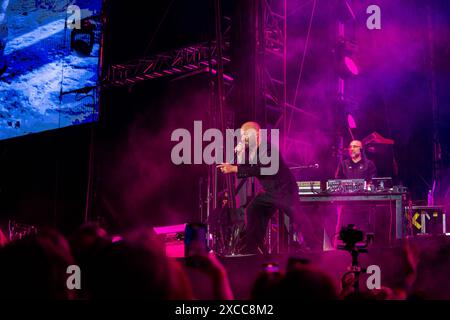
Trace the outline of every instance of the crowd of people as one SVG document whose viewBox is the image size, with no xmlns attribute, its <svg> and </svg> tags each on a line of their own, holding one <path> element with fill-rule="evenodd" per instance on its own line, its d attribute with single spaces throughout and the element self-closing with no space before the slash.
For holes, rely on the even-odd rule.
<svg viewBox="0 0 450 320">
<path fill-rule="evenodd" d="M 122 299 L 190 300 L 198 298 L 194 293 L 195 286 L 208 285 L 211 293 L 210 300 L 234 300 L 233 289 L 226 269 L 217 256 L 212 252 L 197 259 L 201 262 L 193 266 L 187 266 L 182 259 L 167 258 L 164 246 L 150 228 L 142 228 L 119 237 L 113 237 L 95 223 L 82 226 L 67 238 L 54 229 L 41 229 L 36 233 L 11 241 L 0 230 L 0 298 L 14 298 L 71 300 Z M 301 300 L 311 299 L 322 300 L 395 300 L 418 299 L 450 299 L 449 289 L 450 276 L 446 275 L 450 261 L 450 246 L 443 244 L 439 250 L 431 256 L 420 252 L 411 243 L 405 242 L 402 286 L 394 288 L 382 287 L 378 289 L 354 291 L 355 276 L 351 273 L 346 274 L 339 283 L 335 283 L 332 277 L 307 260 L 291 258 L 285 270 L 277 268 L 267 268 L 254 275 L 249 275 L 248 280 L 252 288 L 249 299 L 256 300 L 294 299 Z M 81 287 L 75 291 L 67 285 L 68 266 L 77 265 L 81 271 Z M 188 275 L 188 268 L 196 268 L 210 280 L 203 283 L 193 283 Z"/>
</svg>

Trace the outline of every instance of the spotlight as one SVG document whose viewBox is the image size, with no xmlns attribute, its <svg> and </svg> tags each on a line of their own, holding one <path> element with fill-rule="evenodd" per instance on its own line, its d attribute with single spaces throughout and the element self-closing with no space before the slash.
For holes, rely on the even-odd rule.
<svg viewBox="0 0 450 320">
<path fill-rule="evenodd" d="M 344 58 L 344 64 L 349 72 L 354 75 L 358 75 L 359 74 L 359 70 L 357 66 L 353 60 L 350 57 L 346 56 Z"/>
<path fill-rule="evenodd" d="M 355 129 L 357 128 L 356 123 L 356 122 L 351 114 L 349 114 L 347 115 L 347 119 L 348 127 L 351 129 Z"/>
<path fill-rule="evenodd" d="M 71 33 L 71 48 L 78 54 L 82 56 L 88 56 L 91 54 L 94 44 L 94 30 L 95 26 L 94 22 L 89 19 L 81 20 L 81 29 L 73 29 Z"/>
<path fill-rule="evenodd" d="M 356 45 L 348 41 L 341 41 L 337 46 L 337 47 L 334 51 L 335 55 L 336 67 L 338 73 L 341 78 L 347 78 L 359 75 L 359 69 L 357 65 L 352 56 L 356 49 Z"/>
</svg>

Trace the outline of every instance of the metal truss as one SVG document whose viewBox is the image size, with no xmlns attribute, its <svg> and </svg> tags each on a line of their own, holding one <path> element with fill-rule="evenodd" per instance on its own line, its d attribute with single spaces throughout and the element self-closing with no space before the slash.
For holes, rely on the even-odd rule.
<svg viewBox="0 0 450 320">
<path fill-rule="evenodd" d="M 203 72 L 210 72 L 215 73 L 215 68 L 217 64 L 217 45 L 209 46 L 205 43 L 185 47 L 164 53 L 160 53 L 150 57 L 140 59 L 126 63 L 113 65 L 108 68 L 105 80 L 107 84 L 115 86 L 133 85 L 138 82 L 165 77 L 175 77 L 186 76 L 196 74 Z M 230 62 L 230 58 L 225 54 L 222 58 L 223 65 Z M 225 48 L 229 47 L 229 43 L 225 44 Z"/>
<path fill-rule="evenodd" d="M 165 77 L 178 79 L 191 76 L 205 72 L 209 72 L 216 76 L 217 72 L 219 50 L 216 41 L 194 44 L 173 50 L 161 53 L 124 63 L 112 65 L 108 67 L 104 81 L 105 85 L 120 86 L 131 86 L 139 82 L 149 80 Z M 229 34 L 231 27 L 231 20 L 227 17 L 223 17 L 226 24 L 221 49 L 221 65 L 227 65 L 230 61 L 229 49 L 230 47 Z M 223 74 L 225 81 L 233 81 L 232 77 Z"/>
<path fill-rule="evenodd" d="M 292 132 L 291 127 L 296 122 L 293 120 L 299 116 L 313 119 L 317 119 L 316 115 L 297 106 L 295 97 L 291 103 L 287 96 L 288 85 L 296 85 L 287 83 L 287 18 L 295 12 L 314 2 L 308 1 L 303 3 L 299 6 L 288 11 L 287 4 L 287 0 L 261 0 L 260 4 L 258 20 L 257 54 L 256 69 L 259 89 L 262 94 L 264 105 L 265 125 L 269 128 L 275 128 L 280 130 L 280 144 L 283 151 L 289 149 L 294 145 L 301 143 Z"/>
<path fill-rule="evenodd" d="M 287 97 L 287 19 L 288 15 L 287 4 L 287 0 L 261 0 L 258 10 L 257 39 L 257 51 L 256 72 L 259 89 L 262 95 L 264 107 L 265 125 L 268 128 L 275 128 L 280 130 L 280 144 L 282 152 L 286 151 L 293 144 L 302 142 L 289 135 L 289 128 L 294 115 L 298 115 L 315 118 L 315 115 L 296 106 L 295 103 L 289 103 Z M 282 252 L 286 251 L 288 242 L 289 218 L 280 213 L 273 217 L 269 230 L 274 231 L 266 236 L 268 250 L 271 252 Z M 268 114 L 275 115 L 269 118 Z M 307 4 L 302 4 L 302 8 Z"/>
<path fill-rule="evenodd" d="M 286 32 L 287 28 L 286 20 L 287 14 L 287 0 L 265 0 L 260 3 L 257 36 L 257 53 L 256 70 L 258 85 L 261 91 L 264 103 L 264 114 L 266 127 L 268 127 L 280 129 L 281 143 L 283 149 L 286 142 L 286 123 L 287 93 L 286 82 L 287 36 Z M 278 113 L 274 122 L 266 115 L 270 112 Z"/>
</svg>

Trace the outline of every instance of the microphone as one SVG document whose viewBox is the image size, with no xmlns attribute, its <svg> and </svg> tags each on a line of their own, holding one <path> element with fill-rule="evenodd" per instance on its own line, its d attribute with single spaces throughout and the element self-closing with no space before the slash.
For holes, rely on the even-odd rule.
<svg viewBox="0 0 450 320">
<path fill-rule="evenodd" d="M 297 166 L 295 167 L 290 167 L 291 170 L 298 169 L 319 169 L 319 167 L 320 167 L 318 163 L 310 165 Z"/>
<path fill-rule="evenodd" d="M 240 153 L 243 149 L 244 151 L 245 145 L 245 144 L 241 142 L 239 142 L 235 148 L 235 150 L 234 148 L 235 153 Z"/>
<path fill-rule="evenodd" d="M 241 160 L 242 154 L 243 149 L 244 151 L 245 145 L 245 144 L 241 142 L 239 142 L 234 149 L 233 158 L 231 161 L 231 163 L 239 163 L 242 159 Z"/>
</svg>

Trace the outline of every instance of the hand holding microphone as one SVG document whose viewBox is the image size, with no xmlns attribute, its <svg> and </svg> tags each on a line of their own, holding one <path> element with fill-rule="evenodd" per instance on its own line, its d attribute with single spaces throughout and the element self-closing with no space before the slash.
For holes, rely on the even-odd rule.
<svg viewBox="0 0 450 320">
<path fill-rule="evenodd" d="M 243 142 L 239 142 L 235 148 L 234 151 L 239 154 L 240 153 L 245 149 L 245 144 Z"/>
<path fill-rule="evenodd" d="M 223 163 L 219 165 L 217 165 L 217 168 L 221 170 L 222 173 L 226 174 L 233 173 L 237 173 L 237 166 L 229 163 Z M 239 142 L 235 148 L 234 147 L 234 152 L 235 152 L 238 158 L 242 155 L 242 153 L 245 149 L 245 145 L 243 142 Z"/>
</svg>

